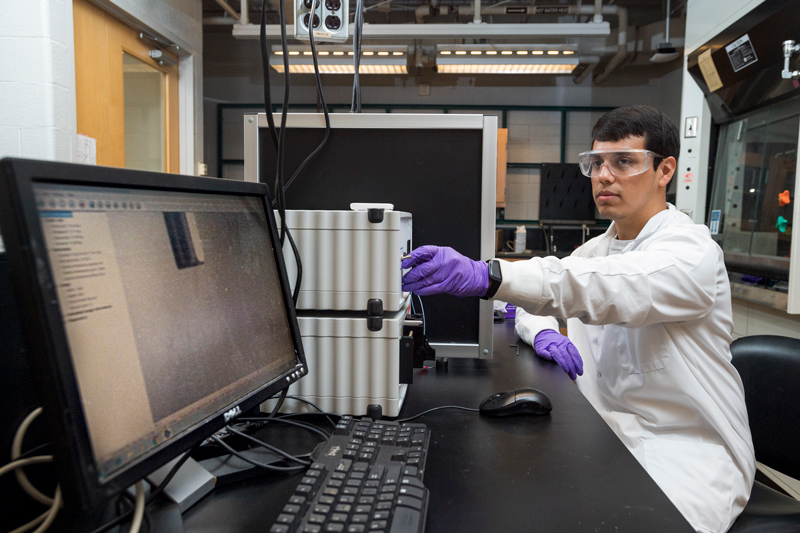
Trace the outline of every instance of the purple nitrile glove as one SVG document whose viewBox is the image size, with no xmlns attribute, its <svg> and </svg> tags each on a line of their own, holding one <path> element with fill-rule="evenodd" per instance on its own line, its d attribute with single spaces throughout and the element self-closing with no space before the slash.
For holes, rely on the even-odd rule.
<svg viewBox="0 0 800 533">
<path fill-rule="evenodd" d="M 580 355 L 577 349 L 567 337 L 553 330 L 543 330 L 537 334 L 534 340 L 534 348 L 537 354 L 542 358 L 555 361 L 563 370 L 567 372 L 571 379 L 575 380 L 578 375 L 583 375 L 583 363 Z"/>
<path fill-rule="evenodd" d="M 414 292 L 419 295 L 427 295 L 443 293 L 464 297 L 469 296 L 484 296 L 489 286 L 488 266 L 485 262 L 472 260 L 460 254 L 450 247 L 422 246 L 412 251 L 409 257 L 403 260 L 402 267 L 412 269 L 402 277 L 402 290 Z"/>
</svg>

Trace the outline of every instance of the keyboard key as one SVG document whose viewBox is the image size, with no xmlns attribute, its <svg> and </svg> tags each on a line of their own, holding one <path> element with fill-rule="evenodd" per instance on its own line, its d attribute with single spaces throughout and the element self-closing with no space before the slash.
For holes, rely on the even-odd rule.
<svg viewBox="0 0 800 533">
<path fill-rule="evenodd" d="M 408 496 L 402 495 L 397 498 L 397 506 L 401 506 L 410 507 L 417 510 L 421 510 L 423 506 L 423 501 L 419 498 Z"/>
<path fill-rule="evenodd" d="M 397 508 L 393 517 L 391 526 L 390 533 L 417 533 L 421 531 L 420 526 L 421 528 L 422 513 L 420 511 L 406 507 L 397 507 Z"/>
</svg>

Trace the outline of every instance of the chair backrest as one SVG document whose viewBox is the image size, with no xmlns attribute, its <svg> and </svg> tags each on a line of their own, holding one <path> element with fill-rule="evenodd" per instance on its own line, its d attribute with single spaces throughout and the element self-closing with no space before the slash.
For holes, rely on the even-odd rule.
<svg viewBox="0 0 800 533">
<path fill-rule="evenodd" d="M 760 462 L 780 472 L 795 478 L 800 478 L 800 339 L 768 335 L 754 335 L 737 339 L 731 344 L 732 362 L 742 378 L 756 458 Z"/>
</svg>

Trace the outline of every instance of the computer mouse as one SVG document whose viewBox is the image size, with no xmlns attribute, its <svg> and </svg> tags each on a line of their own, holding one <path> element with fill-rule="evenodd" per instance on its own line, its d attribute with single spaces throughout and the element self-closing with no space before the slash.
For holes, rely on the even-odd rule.
<svg viewBox="0 0 800 533">
<path fill-rule="evenodd" d="M 546 394 L 534 388 L 519 388 L 521 389 L 512 390 L 496 393 L 483 400 L 479 406 L 479 413 L 484 416 L 499 417 L 515 415 L 544 415 L 549 413 L 552 409 L 552 403 Z"/>
</svg>

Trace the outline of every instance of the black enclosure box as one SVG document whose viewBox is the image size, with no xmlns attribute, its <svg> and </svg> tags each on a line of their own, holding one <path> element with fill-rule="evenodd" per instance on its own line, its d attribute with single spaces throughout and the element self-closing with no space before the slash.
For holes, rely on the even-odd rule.
<svg viewBox="0 0 800 533">
<path fill-rule="evenodd" d="M 568 223 L 595 223 L 595 206 L 592 194 L 591 180 L 580 172 L 579 165 L 572 163 L 542 163 L 541 168 L 540 197 L 540 211 L 539 218 L 540 222 L 549 224 Z"/>
</svg>

